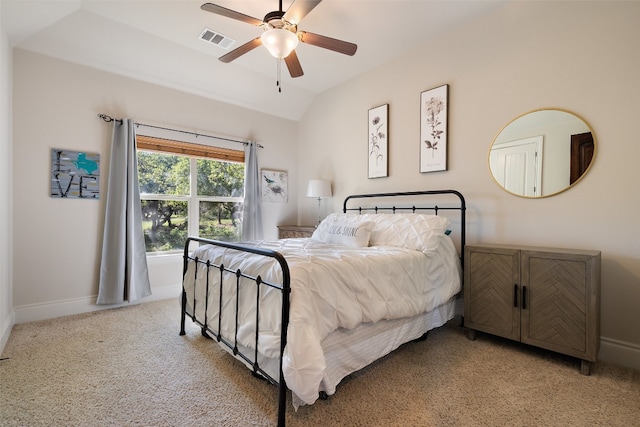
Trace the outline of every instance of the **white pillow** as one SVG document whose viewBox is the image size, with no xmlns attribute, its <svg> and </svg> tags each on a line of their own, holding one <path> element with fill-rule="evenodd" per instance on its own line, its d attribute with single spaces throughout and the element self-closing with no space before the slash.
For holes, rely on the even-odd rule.
<svg viewBox="0 0 640 427">
<path fill-rule="evenodd" d="M 329 224 L 335 221 L 360 221 L 360 215 L 355 214 L 335 213 L 330 213 L 326 218 L 322 220 L 320 224 L 317 226 L 312 235 L 312 238 L 324 242 L 326 239 Z"/>
<path fill-rule="evenodd" d="M 370 237 L 370 245 L 375 246 L 380 246 L 384 245 L 400 247 L 421 251 L 428 251 L 433 250 L 438 246 L 441 236 L 447 233 L 450 222 L 448 218 L 436 215 L 418 214 L 408 214 L 398 213 L 396 214 L 367 214 L 361 215 L 361 220 L 372 221 L 375 225 Z"/>
<path fill-rule="evenodd" d="M 339 244 L 355 247 L 364 247 L 368 246 L 370 237 L 374 224 L 372 221 L 362 221 L 362 215 L 332 213 L 323 220 L 313 233 L 312 238 L 326 243 Z"/>
</svg>

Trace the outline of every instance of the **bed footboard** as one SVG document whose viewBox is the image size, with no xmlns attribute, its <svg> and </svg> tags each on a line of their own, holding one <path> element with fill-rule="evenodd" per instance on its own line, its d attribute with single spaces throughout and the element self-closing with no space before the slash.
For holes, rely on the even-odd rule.
<svg viewBox="0 0 640 427">
<path fill-rule="evenodd" d="M 185 323 L 187 315 L 202 328 L 202 334 L 217 340 L 220 344 L 225 346 L 237 357 L 243 360 L 252 367 L 252 373 L 278 386 L 279 391 L 278 404 L 278 426 L 285 426 L 286 400 L 287 389 L 282 368 L 282 357 L 286 344 L 289 318 L 290 276 L 288 265 L 284 257 L 278 252 L 226 242 L 194 237 L 189 237 L 185 244 L 183 258 L 183 281 L 181 307 L 181 318 L 180 335 L 185 335 Z M 209 274 L 211 270 L 219 270 L 220 286 L 220 303 L 222 303 L 222 285 L 225 280 L 233 280 L 237 291 L 242 279 L 247 279 L 256 285 L 256 326 L 254 346 L 252 350 L 253 354 L 245 354 L 238 345 L 237 334 L 239 325 L 237 317 L 240 292 L 235 293 L 236 317 L 234 339 L 224 338 L 220 332 L 220 321 L 222 314 L 222 309 L 218 310 L 219 321 L 217 330 L 213 329 L 207 322 L 207 317 L 209 298 Z M 261 368 L 258 359 L 258 350 L 260 310 L 260 286 L 266 286 L 280 291 L 282 300 L 280 341 L 279 378 L 274 378 Z M 275 283 L 265 280 L 259 275 L 252 275 L 250 271 L 232 270 L 222 264 L 218 265 L 209 261 L 204 261 L 190 254 L 190 247 L 192 242 L 211 245 L 236 251 L 250 253 L 265 257 L 272 258 L 278 263 L 282 273 L 281 283 Z M 194 295 L 192 313 L 187 312 L 188 298 L 184 283 L 191 263 L 195 263 L 196 267 L 200 264 L 206 266 L 205 314 L 203 320 L 196 317 L 196 297 L 198 268 L 193 268 L 194 280 Z"/>
</svg>

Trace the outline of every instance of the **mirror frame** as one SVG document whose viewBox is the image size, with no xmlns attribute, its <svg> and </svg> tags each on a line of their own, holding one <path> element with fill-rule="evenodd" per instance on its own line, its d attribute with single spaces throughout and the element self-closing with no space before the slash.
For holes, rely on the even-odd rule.
<svg viewBox="0 0 640 427">
<path fill-rule="evenodd" d="M 510 194 L 518 197 L 530 199 L 538 199 L 550 197 L 561 193 L 571 188 L 580 182 L 590 171 L 595 161 L 597 152 L 597 143 L 595 135 L 591 126 L 583 117 L 571 111 L 560 108 L 540 108 L 538 109 L 530 110 L 514 118 L 501 128 L 491 142 L 487 158 L 487 164 L 491 177 L 498 187 Z M 520 119 L 531 114 L 545 111 L 555 111 L 572 115 L 586 126 L 591 133 L 593 140 L 593 154 L 590 163 L 581 176 L 561 190 L 548 194 L 543 194 L 539 196 L 528 196 L 512 192 L 506 189 L 496 178 L 491 168 L 491 153 L 493 146 L 505 129 Z M 545 132 L 540 132 L 541 134 Z"/>
</svg>

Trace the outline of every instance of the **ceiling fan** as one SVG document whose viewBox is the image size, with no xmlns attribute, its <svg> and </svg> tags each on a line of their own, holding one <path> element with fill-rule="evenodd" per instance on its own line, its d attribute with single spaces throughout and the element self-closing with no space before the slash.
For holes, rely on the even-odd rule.
<svg viewBox="0 0 640 427">
<path fill-rule="evenodd" d="M 279 0 L 279 10 L 267 13 L 262 20 L 210 3 L 203 4 L 200 9 L 219 15 L 234 19 L 260 27 L 264 28 L 265 32 L 261 36 L 254 39 L 220 57 L 219 60 L 226 63 L 230 62 L 259 46 L 264 45 L 275 58 L 284 60 L 292 78 L 300 77 L 304 74 L 295 50 L 299 41 L 316 46 L 351 56 L 355 54 L 358 45 L 352 43 L 304 31 L 298 31 L 298 24 L 309 12 L 319 4 L 322 0 L 298 0 L 293 2 L 286 12 L 282 10 L 282 0 Z"/>
</svg>

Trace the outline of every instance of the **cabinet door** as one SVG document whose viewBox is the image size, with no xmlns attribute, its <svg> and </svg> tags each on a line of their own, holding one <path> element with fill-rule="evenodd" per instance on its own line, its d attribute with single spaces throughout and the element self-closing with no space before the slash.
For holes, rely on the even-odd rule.
<svg viewBox="0 0 640 427">
<path fill-rule="evenodd" d="M 586 286 L 588 278 L 587 261 L 591 258 L 572 254 L 564 254 L 529 251 L 522 251 L 522 284 L 524 292 L 522 306 L 522 342 L 573 356 L 584 358 L 587 351 L 588 299 L 588 290 Z"/>
<path fill-rule="evenodd" d="M 465 319 L 465 326 L 474 329 L 516 340 L 520 340 L 520 321 L 519 292 L 518 288 L 520 269 L 520 251 L 516 249 L 466 246 L 465 259 L 465 279 L 464 283 Z"/>
</svg>

